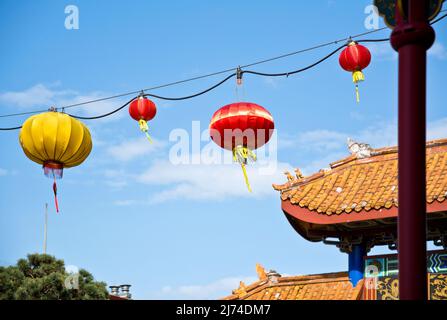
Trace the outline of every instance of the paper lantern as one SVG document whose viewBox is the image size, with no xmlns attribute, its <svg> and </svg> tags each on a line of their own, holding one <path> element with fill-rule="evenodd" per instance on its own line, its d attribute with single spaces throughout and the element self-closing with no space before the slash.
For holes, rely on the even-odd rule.
<svg viewBox="0 0 447 320">
<path fill-rule="evenodd" d="M 145 97 L 141 96 L 131 102 L 129 106 L 129 113 L 131 117 L 139 123 L 140 130 L 145 133 L 146 136 L 149 141 L 152 142 L 152 140 L 148 132 L 149 128 L 147 122 L 151 120 L 155 117 L 157 111 L 155 103 Z"/>
<path fill-rule="evenodd" d="M 371 58 L 371 54 L 367 48 L 359 44 L 352 40 L 347 46 L 341 53 L 339 57 L 339 62 L 341 67 L 345 70 L 352 73 L 352 78 L 355 85 L 356 95 L 356 99 L 358 103 L 360 101 L 359 96 L 358 83 L 365 80 L 364 75 L 362 71 L 364 69 L 370 64 Z"/>
<path fill-rule="evenodd" d="M 251 188 L 248 179 L 245 166 L 249 160 L 255 161 L 256 157 L 253 151 L 268 142 L 274 130 L 274 123 L 272 115 L 263 107 L 254 103 L 246 102 L 239 102 L 227 105 L 216 111 L 212 117 L 209 127 L 212 140 L 221 147 L 233 151 L 233 159 L 241 165 L 247 187 L 251 192 Z"/>
<path fill-rule="evenodd" d="M 57 190 L 56 179 L 61 179 L 63 175 L 63 169 L 80 165 L 86 159 L 90 153 L 92 148 L 92 142 L 90 133 L 87 127 L 81 122 L 66 114 L 54 111 L 50 111 L 29 117 L 24 123 L 20 131 L 19 138 L 20 143 L 25 154 L 29 159 L 43 166 L 44 174 L 48 177 L 53 178 L 53 189 L 55 200 L 56 210 L 59 211 L 57 196 Z"/>
</svg>

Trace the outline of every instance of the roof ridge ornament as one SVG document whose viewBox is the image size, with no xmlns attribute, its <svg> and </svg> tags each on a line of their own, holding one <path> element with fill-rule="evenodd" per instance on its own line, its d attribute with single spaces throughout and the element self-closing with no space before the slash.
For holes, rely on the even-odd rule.
<svg viewBox="0 0 447 320">
<path fill-rule="evenodd" d="M 294 171 L 297 179 L 300 180 L 304 179 L 304 176 L 299 168 L 295 168 Z"/>
<path fill-rule="evenodd" d="M 233 290 L 233 294 L 237 295 L 239 298 L 247 294 L 247 288 L 246 284 L 242 281 L 240 281 L 239 286 L 237 289 Z"/>
<path fill-rule="evenodd" d="M 304 176 L 299 168 L 295 168 L 294 170 L 295 176 L 294 176 L 287 170 L 286 170 L 283 172 L 284 174 L 287 178 L 288 182 L 297 182 L 301 181 L 305 178 Z"/>
<path fill-rule="evenodd" d="M 355 155 L 357 159 L 369 158 L 372 155 L 373 149 L 370 145 L 371 144 L 357 142 L 352 139 L 348 137 L 347 142 L 348 148 L 351 153 L 351 154 Z"/>
<path fill-rule="evenodd" d="M 263 266 L 261 264 L 257 263 L 256 266 L 256 271 L 258 275 L 259 280 L 261 280 L 262 281 L 267 279 L 267 275 L 265 270 Z"/>
<path fill-rule="evenodd" d="M 285 170 L 284 173 L 284 174 L 287 178 L 288 182 L 293 182 L 295 179 L 289 171 Z"/>
</svg>

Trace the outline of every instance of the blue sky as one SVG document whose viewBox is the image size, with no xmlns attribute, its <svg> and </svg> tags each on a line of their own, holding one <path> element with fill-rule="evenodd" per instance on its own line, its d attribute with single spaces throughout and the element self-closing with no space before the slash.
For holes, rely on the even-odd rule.
<svg viewBox="0 0 447 320">
<path fill-rule="evenodd" d="M 126 111 L 101 121 L 85 121 L 92 131 L 94 148 L 89 158 L 81 166 L 65 170 L 63 179 L 59 183 L 60 214 L 54 213 L 51 180 L 44 177 L 40 167 L 26 158 L 18 144 L 18 131 L 0 133 L 0 263 L 7 266 L 28 253 L 42 251 L 44 204 L 49 203 L 48 252 L 65 260 L 66 264 L 86 268 L 98 279 L 111 284 L 131 283 L 134 297 L 140 299 L 217 298 L 231 293 L 240 280 L 254 281 L 256 262 L 285 274 L 295 275 L 347 270 L 347 256 L 331 246 L 307 242 L 294 232 L 281 211 L 278 194 L 271 189 L 271 183 L 285 182 L 282 170 L 298 167 L 306 174 L 310 174 L 347 155 L 346 137 L 378 147 L 395 144 L 397 107 L 397 57 L 387 43 L 368 45 L 373 55 L 371 64 L 365 71 L 366 81 L 360 86 L 361 104 L 356 104 L 350 74 L 341 69 L 335 56 L 312 70 L 289 78 L 275 79 L 245 76 L 243 95 L 245 99 L 265 106 L 273 115 L 277 130 L 277 171 L 271 175 L 258 175 L 253 167 L 249 172 L 254 193 L 247 193 L 238 165 L 174 165 L 169 162 L 169 151 L 175 143 L 168 138 L 174 128 L 191 134 L 194 120 L 205 130 L 214 110 L 237 99 L 233 80 L 207 95 L 177 103 L 155 100 L 158 107 L 157 117 L 149 124 L 155 143 L 150 146 Z M 222 2 L 188 1 L 0 1 L 0 37 L 2 41 L 0 65 L 0 114 L 42 109 L 139 89 L 233 67 L 366 31 L 364 9 L 373 1 L 226 1 Z M 447 38 L 441 31 L 446 22 L 436 24 L 437 40 L 429 54 L 428 71 L 428 138 L 447 138 L 447 111 L 443 104 L 447 54 Z M 296 69 L 317 60 L 333 49 L 329 47 L 253 67 L 257 71 L 280 72 Z M 196 92 L 220 80 L 220 76 L 155 91 L 159 95 L 180 96 Z M 117 99 L 70 110 L 78 115 L 96 115 L 118 107 L 125 99 Z M 71 4 L 79 7 L 79 30 L 64 29 L 65 7 Z M 0 118 L 0 127 L 20 125 L 27 117 Z M 389 29 L 370 36 L 379 38 L 389 35 Z M 371 253 L 387 252 L 379 247 Z"/>
</svg>

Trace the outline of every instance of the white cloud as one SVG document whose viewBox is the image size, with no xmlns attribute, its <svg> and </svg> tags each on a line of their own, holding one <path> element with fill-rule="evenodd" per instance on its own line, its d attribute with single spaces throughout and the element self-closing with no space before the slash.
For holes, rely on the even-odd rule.
<svg viewBox="0 0 447 320">
<path fill-rule="evenodd" d="M 317 172 L 322 169 L 329 168 L 330 166 L 329 164 L 345 157 L 349 154 L 346 147 L 346 150 L 335 152 L 328 153 L 316 158 L 309 162 L 305 162 L 303 167 L 299 167 L 301 171 L 304 176 L 308 176 Z M 283 180 L 279 180 L 285 182 L 284 178 Z"/>
<path fill-rule="evenodd" d="M 247 284 L 250 284 L 258 280 L 254 277 L 248 277 L 236 276 L 234 277 L 228 277 L 217 280 L 207 284 L 197 285 L 184 285 L 175 287 L 173 286 L 164 286 L 159 292 L 155 293 L 155 298 L 168 299 L 189 299 L 193 300 L 202 299 L 218 299 L 232 294 L 232 290 L 239 288 L 240 280 Z"/>
<path fill-rule="evenodd" d="M 40 107 L 49 107 L 55 105 L 57 100 L 65 96 L 74 94 L 74 91 L 69 91 L 59 90 L 61 91 L 54 90 L 42 84 L 37 84 L 32 87 L 22 91 L 11 91 L 0 94 L 0 103 L 13 107 L 23 108 Z"/>
<path fill-rule="evenodd" d="M 428 50 L 428 55 L 432 56 L 438 59 L 443 60 L 447 59 L 447 50 L 444 45 L 438 42 L 435 42 L 432 47 Z"/>
<path fill-rule="evenodd" d="M 127 173 L 125 170 L 121 169 L 118 170 L 114 169 L 107 169 L 102 172 L 104 178 L 103 180 L 105 184 L 113 188 L 115 188 L 119 189 L 123 187 L 127 186 L 129 179 L 133 179 L 134 175 Z"/>
<path fill-rule="evenodd" d="M 397 145 L 398 129 L 396 121 L 373 126 L 362 131 L 357 135 L 353 135 L 361 142 L 365 142 L 371 144 L 372 147 L 376 148 L 388 146 L 393 146 Z M 427 122 L 427 140 L 447 138 L 447 118 L 442 118 L 434 121 Z"/>
<path fill-rule="evenodd" d="M 428 123 L 427 128 L 427 139 L 429 140 L 447 138 L 447 118 L 443 118 Z"/>
<path fill-rule="evenodd" d="M 316 155 L 313 161 L 309 162 L 301 169 L 304 174 L 311 174 L 316 172 L 320 169 L 329 167 L 329 163 L 336 161 L 344 157 L 349 155 L 346 141 L 349 136 L 356 141 L 370 144 L 373 148 L 377 148 L 397 145 L 397 138 L 398 130 L 397 121 L 374 125 L 352 134 L 337 131 L 319 130 L 314 130 L 301 133 L 294 138 L 291 136 L 280 137 L 279 142 L 281 148 L 296 148 L 298 146 L 309 153 L 313 151 Z M 447 137 L 447 118 L 442 118 L 427 123 L 427 140 L 442 139 Z"/>
<path fill-rule="evenodd" d="M 203 158 L 204 154 L 199 155 L 195 154 L 189 156 L 190 163 L 176 165 L 168 159 L 155 158 L 146 169 L 141 172 L 129 172 L 126 168 L 103 171 L 105 184 L 115 188 L 121 188 L 132 182 L 136 182 L 156 187 L 147 199 L 117 199 L 115 205 L 130 206 L 151 203 L 159 203 L 171 200 L 174 193 L 176 198 L 197 201 L 218 201 L 240 197 L 252 197 L 277 196 L 277 192 L 272 189 L 272 183 L 279 183 L 287 181 L 283 173 L 285 169 L 293 174 L 293 167 L 298 165 L 306 176 L 328 167 L 330 163 L 349 156 L 346 138 L 350 137 L 359 142 L 369 143 L 373 148 L 397 145 L 397 126 L 396 121 L 385 122 L 381 121 L 358 132 L 350 133 L 327 130 L 313 130 L 296 134 L 295 137 L 289 135 L 281 136 L 278 140 L 282 148 L 300 149 L 298 157 L 289 163 L 279 162 L 272 158 L 261 158 L 255 163 L 247 166 L 247 172 L 253 192 L 248 192 L 240 165 L 224 159 L 218 164 L 208 164 Z M 114 159 L 125 162 L 159 151 L 166 155 L 167 144 L 163 143 L 152 145 L 146 141 L 145 136 L 131 141 L 108 148 L 107 152 Z M 427 138 L 432 139 L 443 138 L 447 137 L 447 118 L 428 123 Z M 269 174 L 263 174 L 260 169 L 265 168 L 265 162 L 275 167 Z M 262 155 L 262 147 L 258 152 L 258 156 Z M 231 153 L 225 152 L 224 154 L 231 158 Z"/>
<path fill-rule="evenodd" d="M 325 152 L 329 150 L 334 150 L 340 148 L 341 145 L 344 144 L 347 138 L 347 134 L 328 130 L 321 129 L 319 130 L 315 130 L 304 132 L 299 134 L 297 142 L 305 148 L 311 148 L 318 151 Z"/>
<path fill-rule="evenodd" d="M 143 136 L 132 140 L 128 140 L 124 142 L 112 146 L 107 149 L 107 153 L 111 156 L 116 160 L 121 161 L 129 161 L 139 157 L 158 152 L 164 148 L 165 143 L 161 141 L 153 139 L 153 143 L 150 143 L 144 135 L 143 133 L 139 133 Z"/>
<path fill-rule="evenodd" d="M 136 200 L 132 200 L 126 199 L 128 200 L 118 200 L 114 201 L 114 203 L 113 204 L 117 206 L 129 206 L 137 204 L 139 202 Z"/>
<path fill-rule="evenodd" d="M 0 168 L 0 176 L 4 176 L 8 174 L 8 171 L 6 169 Z"/>
<path fill-rule="evenodd" d="M 369 143 L 373 148 L 378 148 L 388 146 L 392 146 L 397 144 L 397 120 L 394 122 L 379 122 L 379 123 L 366 128 L 358 133 L 354 134 L 350 137 L 359 142 Z"/>
<path fill-rule="evenodd" d="M 5 106 L 19 108 L 23 110 L 29 110 L 33 108 L 40 109 L 48 108 L 53 106 L 57 108 L 70 105 L 98 99 L 105 97 L 107 94 L 99 91 L 82 94 L 76 91 L 59 89 L 59 84 L 47 85 L 41 84 L 37 84 L 22 91 L 12 91 L 0 93 L 0 104 Z M 68 113 L 73 113 L 77 115 L 90 116 L 94 116 L 112 111 L 128 100 L 121 98 L 96 102 L 64 110 Z M 121 117 L 119 112 L 111 116 L 100 121 L 107 121 Z"/>
<path fill-rule="evenodd" d="M 277 163 L 277 168 L 270 175 L 263 172 L 261 167 L 257 166 L 247 166 L 247 173 L 253 193 L 248 192 L 244 179 L 241 167 L 237 163 L 229 164 L 200 164 L 196 165 L 188 164 L 173 165 L 168 161 L 163 160 L 155 162 L 144 172 L 136 177 L 137 181 L 146 184 L 152 185 L 165 186 L 166 188 L 153 194 L 150 200 L 152 202 L 163 202 L 171 199 L 173 193 L 178 198 L 194 200 L 222 200 L 228 197 L 258 197 L 268 195 L 278 196 L 272 188 L 272 183 L 285 180 L 282 172 L 287 168 L 291 171 L 291 165 L 284 163 Z"/>
<path fill-rule="evenodd" d="M 106 179 L 105 184 L 113 188 L 120 189 L 128 185 L 128 182 L 123 180 L 107 180 Z"/>
<path fill-rule="evenodd" d="M 315 152 L 327 154 L 329 151 L 334 152 L 343 150 L 347 150 L 347 138 L 349 137 L 359 142 L 369 143 L 372 147 L 376 148 L 384 146 L 394 145 L 397 141 L 397 125 L 392 123 L 381 123 L 381 124 L 370 126 L 356 133 L 350 133 L 331 130 L 321 129 L 312 130 L 299 133 L 294 136 L 290 135 L 281 135 L 280 139 L 278 139 L 280 148 L 299 148 L 308 152 Z"/>
</svg>

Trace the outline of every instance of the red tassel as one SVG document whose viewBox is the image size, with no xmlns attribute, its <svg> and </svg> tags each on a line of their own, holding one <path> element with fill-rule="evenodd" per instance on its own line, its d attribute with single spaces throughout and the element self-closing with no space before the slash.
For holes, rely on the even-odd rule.
<svg viewBox="0 0 447 320">
<path fill-rule="evenodd" d="M 54 196 L 55 200 L 55 204 L 57 213 L 59 213 L 59 210 L 57 196 L 57 189 L 56 180 L 54 180 L 53 187 Z"/>
</svg>

